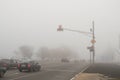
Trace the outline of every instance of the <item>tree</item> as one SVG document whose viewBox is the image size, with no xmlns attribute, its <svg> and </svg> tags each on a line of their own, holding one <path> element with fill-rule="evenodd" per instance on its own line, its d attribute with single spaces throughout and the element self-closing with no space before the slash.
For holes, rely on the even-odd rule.
<svg viewBox="0 0 120 80">
<path fill-rule="evenodd" d="M 66 58 L 71 59 L 76 58 L 78 55 L 68 47 L 63 47 L 65 46 L 61 47 L 60 47 L 52 49 L 48 49 L 47 47 L 43 47 L 38 50 L 37 55 L 37 56 L 43 60 L 47 60 L 45 59 L 50 60 L 58 60 L 58 61 L 62 59 L 62 58 Z"/>
<path fill-rule="evenodd" d="M 33 47 L 25 45 L 20 47 L 19 46 L 19 51 L 16 51 L 16 54 L 20 55 L 24 58 L 28 58 L 31 59 L 33 54 Z"/>
<path fill-rule="evenodd" d="M 37 56 L 43 60 L 47 59 L 48 57 L 49 59 L 49 51 L 47 47 L 43 47 L 39 49 L 37 53 Z"/>
</svg>

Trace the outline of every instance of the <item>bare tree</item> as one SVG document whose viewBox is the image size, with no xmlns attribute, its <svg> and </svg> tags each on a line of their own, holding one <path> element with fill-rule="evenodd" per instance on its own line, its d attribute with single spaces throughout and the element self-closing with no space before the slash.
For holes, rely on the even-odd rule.
<svg viewBox="0 0 120 80">
<path fill-rule="evenodd" d="M 39 49 L 37 53 L 37 56 L 43 60 L 44 60 L 49 58 L 49 49 L 47 47 L 43 47 Z"/>
<path fill-rule="evenodd" d="M 25 45 L 18 48 L 20 49 L 17 51 L 15 51 L 16 56 L 17 55 L 21 55 L 23 57 L 31 59 L 31 58 L 33 54 L 33 47 Z"/>
<path fill-rule="evenodd" d="M 47 60 L 45 59 L 52 60 L 61 60 L 63 58 L 70 58 L 68 59 L 77 58 L 75 57 L 79 55 L 75 54 L 75 52 L 73 52 L 70 48 L 66 47 L 61 47 L 53 49 L 48 49 L 47 47 L 43 47 L 39 49 L 37 53 L 37 56 L 43 60 Z"/>
</svg>

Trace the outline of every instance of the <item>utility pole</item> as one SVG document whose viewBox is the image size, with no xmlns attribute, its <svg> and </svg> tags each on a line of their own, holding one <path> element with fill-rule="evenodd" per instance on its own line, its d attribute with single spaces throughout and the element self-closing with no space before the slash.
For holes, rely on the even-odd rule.
<svg viewBox="0 0 120 80">
<path fill-rule="evenodd" d="M 92 62 L 92 53 L 90 51 L 90 65 Z"/>
<path fill-rule="evenodd" d="M 120 48 L 120 33 L 119 35 L 119 50 Z"/>
<path fill-rule="evenodd" d="M 92 32 L 93 30 L 92 34 L 93 38 L 92 36 L 93 40 L 92 42 L 93 50 L 93 64 L 95 61 L 95 39 L 94 26 L 94 20 L 92 23 L 93 28 Z"/>
</svg>

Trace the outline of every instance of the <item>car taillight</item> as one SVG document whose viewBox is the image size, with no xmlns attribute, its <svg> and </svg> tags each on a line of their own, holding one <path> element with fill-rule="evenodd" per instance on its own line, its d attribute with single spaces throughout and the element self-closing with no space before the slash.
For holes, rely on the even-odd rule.
<svg viewBox="0 0 120 80">
<path fill-rule="evenodd" d="M 18 69 L 20 66 L 20 64 L 18 64 Z"/>
<path fill-rule="evenodd" d="M 32 65 L 28 64 L 28 68 L 32 67 L 30 66 Z"/>
</svg>

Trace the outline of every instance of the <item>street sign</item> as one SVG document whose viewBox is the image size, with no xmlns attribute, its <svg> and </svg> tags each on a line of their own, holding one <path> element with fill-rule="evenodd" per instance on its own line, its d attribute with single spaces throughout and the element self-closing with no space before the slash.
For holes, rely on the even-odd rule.
<svg viewBox="0 0 120 80">
<path fill-rule="evenodd" d="M 87 47 L 87 49 L 91 49 L 91 47 Z"/>
<path fill-rule="evenodd" d="M 94 50 L 94 48 L 90 49 L 90 52 L 93 52 Z"/>
<path fill-rule="evenodd" d="M 94 50 L 93 46 L 88 47 L 86 48 L 89 49 L 90 52 L 93 52 Z"/>
<path fill-rule="evenodd" d="M 93 39 L 94 40 L 91 40 L 92 45 L 93 44 L 97 42 Z"/>
</svg>

